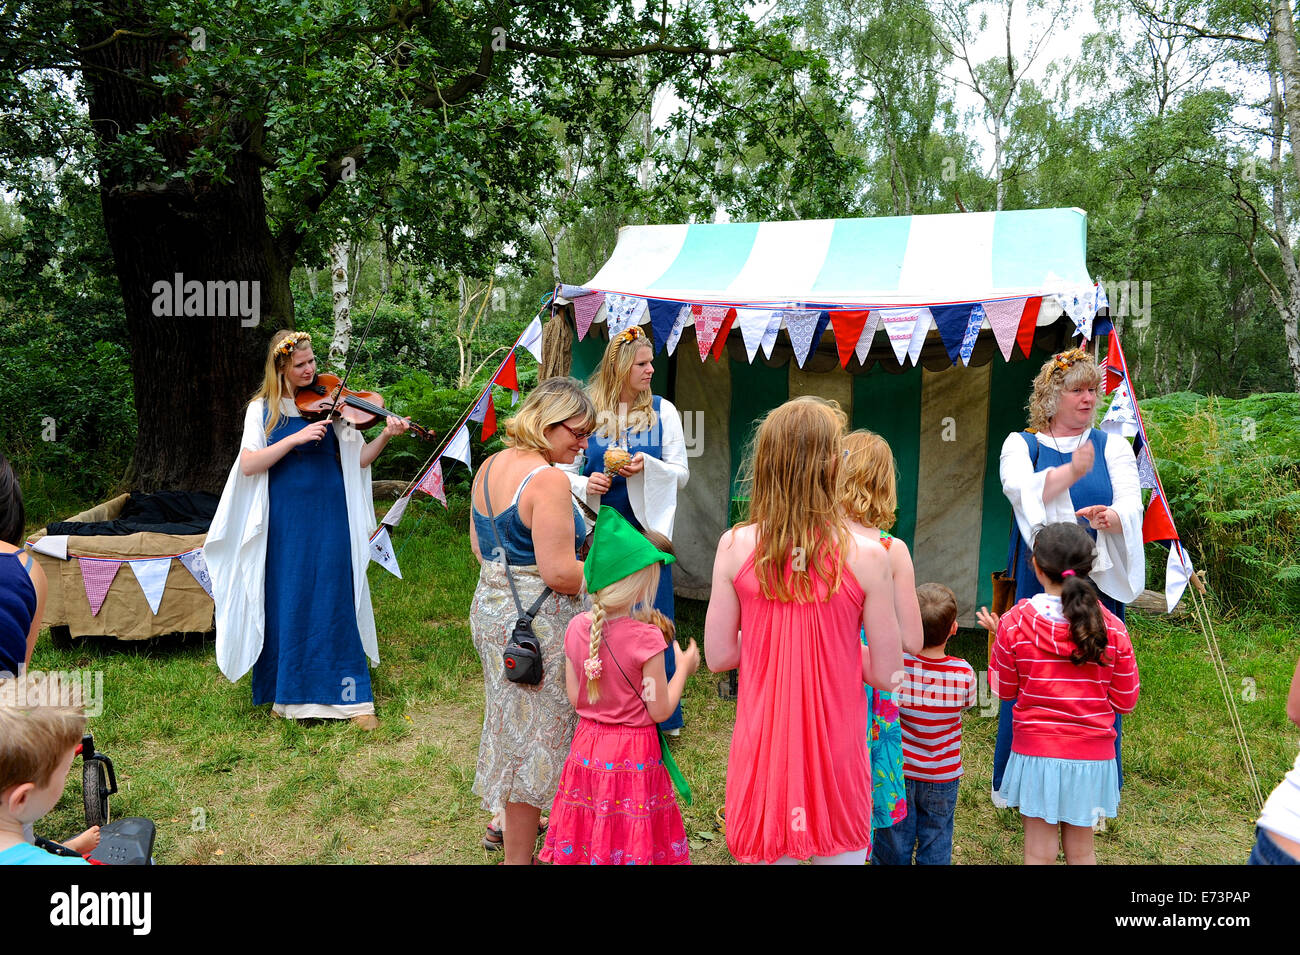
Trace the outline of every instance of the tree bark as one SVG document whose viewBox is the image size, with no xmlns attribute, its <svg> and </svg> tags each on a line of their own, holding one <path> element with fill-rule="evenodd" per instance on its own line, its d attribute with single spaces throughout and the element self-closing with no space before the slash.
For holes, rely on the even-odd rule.
<svg viewBox="0 0 1300 955">
<path fill-rule="evenodd" d="M 268 226 L 259 164 L 247 148 L 262 132 L 242 118 L 235 132 L 247 146 L 230 166 L 228 182 L 141 179 L 110 159 L 119 132 L 184 110 L 184 103 L 160 98 L 129 76 L 153 76 L 173 53 L 173 38 L 120 36 L 115 42 L 94 46 L 107 38 L 85 32 L 81 37 L 83 73 L 90 121 L 106 158 L 100 165 L 100 194 L 105 228 L 121 287 L 131 350 L 138 428 L 134 458 L 128 477 L 134 488 L 147 491 L 175 488 L 220 492 L 235 456 L 246 403 L 260 381 L 270 332 L 293 322 L 288 263 L 278 254 Z M 169 169 L 182 168 L 192 150 L 203 144 L 198 133 L 184 132 L 158 136 L 155 145 Z M 228 297 L 229 282 L 243 292 L 248 314 L 228 314 L 240 306 Z M 186 292 L 196 281 L 202 290 L 196 303 Z M 196 423 L 193 410 L 204 409 L 208 418 Z"/>
<path fill-rule="evenodd" d="M 335 243 L 331 248 L 331 261 L 333 332 L 329 353 L 331 363 L 341 368 L 346 362 L 352 330 L 350 312 L 349 269 L 349 252 L 348 243 L 344 240 Z"/>
<path fill-rule="evenodd" d="M 1273 34 L 1283 81 L 1281 105 L 1293 144 L 1300 136 L 1300 56 L 1297 52 L 1293 15 L 1289 0 L 1271 0 Z M 1279 303 L 1279 310 L 1282 314 L 1288 359 L 1296 392 L 1300 392 L 1300 273 L 1288 241 L 1281 250 L 1287 295 L 1285 303 Z M 1275 192 L 1275 219 L 1282 212 L 1276 231 L 1284 240 L 1287 235 L 1285 213 L 1282 209 L 1280 177 Z M 1300 181 L 1300 150 L 1292 148 L 1291 155 L 1296 174 Z M 1275 156 L 1280 149 L 1281 129 L 1275 130 Z M 1278 95 L 1275 88 L 1273 94 L 1276 113 Z"/>
</svg>

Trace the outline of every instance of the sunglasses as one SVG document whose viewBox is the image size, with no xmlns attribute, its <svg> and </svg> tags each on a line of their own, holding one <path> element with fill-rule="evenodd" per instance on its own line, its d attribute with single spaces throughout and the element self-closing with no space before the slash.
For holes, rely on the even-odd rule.
<svg viewBox="0 0 1300 955">
<path fill-rule="evenodd" d="M 574 439 L 580 441 L 588 439 L 595 431 L 589 430 L 579 431 L 572 428 L 564 422 L 558 422 L 559 426 L 563 427 L 572 435 Z"/>
</svg>

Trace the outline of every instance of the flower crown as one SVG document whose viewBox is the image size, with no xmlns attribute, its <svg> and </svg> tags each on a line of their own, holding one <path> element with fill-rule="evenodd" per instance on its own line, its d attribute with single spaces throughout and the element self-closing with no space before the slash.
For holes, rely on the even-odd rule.
<svg viewBox="0 0 1300 955">
<path fill-rule="evenodd" d="M 1054 355 L 1053 358 L 1056 369 L 1062 371 L 1066 370 L 1079 361 L 1089 359 L 1090 355 L 1082 348 L 1076 347 L 1067 351 Z"/>
<path fill-rule="evenodd" d="M 289 356 L 301 343 L 310 341 L 310 334 L 302 331 L 297 331 L 290 333 L 276 345 L 274 350 L 278 360 Z"/>
<path fill-rule="evenodd" d="M 619 346 L 636 340 L 645 338 L 645 334 L 639 325 L 634 325 L 614 337 L 613 342 Z"/>
</svg>

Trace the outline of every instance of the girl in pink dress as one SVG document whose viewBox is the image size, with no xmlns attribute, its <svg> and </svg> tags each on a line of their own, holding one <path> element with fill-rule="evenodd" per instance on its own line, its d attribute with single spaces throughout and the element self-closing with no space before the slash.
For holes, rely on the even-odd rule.
<svg viewBox="0 0 1300 955">
<path fill-rule="evenodd" d="M 739 692 L 727 774 L 727 847 L 740 862 L 789 863 L 812 858 L 815 864 L 863 864 L 870 841 L 872 800 L 864 681 L 889 691 L 904 664 L 888 554 L 878 541 L 851 534 L 840 505 L 837 486 L 846 418 L 837 406 L 805 396 L 771 411 L 757 430 L 751 467 L 750 520 L 721 535 L 706 622 L 705 651 L 709 668 L 717 673 L 739 666 Z M 872 636 L 869 650 L 858 639 L 862 626 Z"/>
<path fill-rule="evenodd" d="M 676 709 L 688 677 L 699 667 L 699 651 L 693 640 L 685 652 L 678 652 L 669 621 L 652 609 L 662 563 L 673 563 L 674 557 L 657 549 L 611 506 L 600 510 L 584 572 L 593 610 L 573 617 L 565 637 L 567 695 L 580 717 L 553 806 L 540 861 L 558 864 L 689 864 L 688 844 L 680 811 L 664 760 L 657 725 Z M 677 654 L 677 669 L 671 681 L 666 677 L 665 652 Z"/>
</svg>

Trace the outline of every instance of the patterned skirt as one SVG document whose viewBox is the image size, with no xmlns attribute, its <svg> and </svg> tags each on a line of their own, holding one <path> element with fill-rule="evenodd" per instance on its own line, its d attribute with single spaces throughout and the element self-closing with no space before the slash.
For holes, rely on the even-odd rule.
<svg viewBox="0 0 1300 955">
<path fill-rule="evenodd" d="M 566 694 L 564 638 L 569 621 L 585 608 L 578 597 L 552 593 L 534 618 L 533 628 L 543 652 L 543 680 L 537 687 L 513 683 L 505 679 L 502 652 L 519 616 L 504 569 L 498 562 L 484 561 L 470 611 L 471 633 L 484 670 L 485 712 L 473 791 L 482 798 L 482 807 L 491 813 L 512 802 L 548 809 L 557 792 L 577 718 Z M 510 567 L 521 601 L 527 610 L 545 587 L 534 565 Z"/>
<path fill-rule="evenodd" d="M 656 726 L 608 725 L 584 718 L 579 721 L 559 791 L 552 805 L 545 843 L 539 860 L 556 864 L 605 865 L 689 864 L 688 842 L 676 796 L 663 760 Z"/>
</svg>

